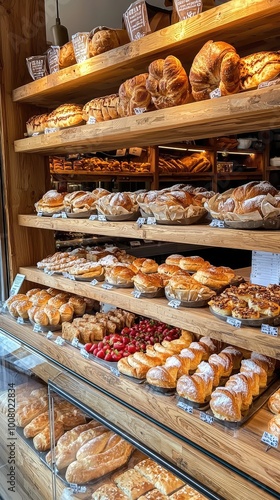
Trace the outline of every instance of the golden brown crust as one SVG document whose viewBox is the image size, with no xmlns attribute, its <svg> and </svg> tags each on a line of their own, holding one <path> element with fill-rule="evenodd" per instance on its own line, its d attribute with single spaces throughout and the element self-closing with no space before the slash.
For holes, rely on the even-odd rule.
<svg viewBox="0 0 280 500">
<path fill-rule="evenodd" d="M 172 493 L 176 490 L 184 485 L 184 482 L 169 471 L 165 469 L 150 458 L 148 458 L 135 465 L 134 469 L 141 473 L 145 477 L 164 495 L 168 495 Z"/>
<path fill-rule="evenodd" d="M 258 86 L 262 82 L 275 78 L 280 72 L 280 56 L 279 52 L 267 51 L 263 51 L 261 52 L 255 53 L 242 58 L 241 57 L 240 66 L 241 89 L 247 89 Z"/>
<path fill-rule="evenodd" d="M 68 67 L 72 65 L 76 64 L 76 60 L 72 41 L 69 41 L 61 47 L 60 46 L 59 59 L 59 67 L 60 69 Z"/>
<path fill-rule="evenodd" d="M 28 136 L 32 136 L 32 134 L 37 133 L 44 133 L 45 128 L 49 127 L 48 126 L 48 118 L 49 114 L 45 113 L 40 115 L 35 115 L 29 118 L 26 123 L 27 132 Z"/>
<path fill-rule="evenodd" d="M 191 272 L 196 272 L 201 266 L 206 264 L 206 262 L 202 257 L 196 256 L 190 256 L 188 257 L 183 257 L 180 259 L 178 264 L 181 269 L 184 270 Z"/>
<path fill-rule="evenodd" d="M 183 257 L 183 255 L 177 254 L 171 254 L 166 258 L 165 263 L 169 265 L 174 265 L 179 266 L 179 264 L 181 260 Z"/>
<path fill-rule="evenodd" d="M 125 494 L 132 500 L 136 500 L 142 495 L 153 488 L 153 484 L 144 477 L 139 472 L 134 469 L 128 469 L 128 470 L 119 475 L 114 478 L 116 484 L 122 491 Z"/>
<path fill-rule="evenodd" d="M 137 273 L 133 271 L 133 270 L 126 266 L 119 264 L 105 270 L 105 277 L 106 281 L 110 284 L 117 285 L 128 285 L 132 284 L 132 279 L 135 275 Z"/>
<path fill-rule="evenodd" d="M 171 276 L 175 274 L 180 270 L 179 266 L 166 264 L 162 264 L 158 266 L 158 272 L 159 274 L 163 274 L 167 276 Z"/>
<path fill-rule="evenodd" d="M 268 426 L 268 432 L 272 434 L 280 439 L 280 415 L 276 415 L 269 421 Z"/>
<path fill-rule="evenodd" d="M 143 109 L 148 111 L 154 108 L 151 102 L 151 96 L 150 92 L 146 89 L 146 84 L 148 77 L 148 73 L 143 73 L 145 74 L 140 74 L 122 83 L 119 89 L 119 95 L 121 107 L 123 114 L 122 116 L 127 116 L 135 114 L 135 109 L 138 108 Z"/>
<path fill-rule="evenodd" d="M 241 410 L 241 393 L 235 393 L 232 388 L 219 387 L 212 393 L 210 403 L 210 407 L 215 417 L 222 420 L 231 421 L 240 421 L 242 417 Z"/>
<path fill-rule="evenodd" d="M 162 279 L 160 274 L 156 273 L 147 274 L 142 272 L 143 271 L 138 271 L 136 275 L 134 276 L 133 276 L 132 280 L 136 289 L 143 293 L 149 292 L 152 293 L 156 292 L 164 286 L 163 283 Z"/>
<path fill-rule="evenodd" d="M 61 105 L 49 114 L 48 119 L 47 126 L 50 128 L 61 128 L 80 125 L 83 123 L 82 111 L 83 107 L 77 104 L 64 104 Z"/>
<path fill-rule="evenodd" d="M 133 261 L 133 265 L 137 268 L 137 270 L 142 272 L 143 273 L 148 274 L 153 273 L 157 273 L 158 265 L 156 261 L 152 259 L 146 258 L 138 258 Z"/>
</svg>

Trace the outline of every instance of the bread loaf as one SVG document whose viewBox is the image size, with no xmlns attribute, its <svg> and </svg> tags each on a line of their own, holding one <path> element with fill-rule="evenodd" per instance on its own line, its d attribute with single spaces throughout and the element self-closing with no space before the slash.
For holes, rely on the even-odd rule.
<svg viewBox="0 0 280 500">
<path fill-rule="evenodd" d="M 241 89 L 247 89 L 258 86 L 261 83 L 275 78 L 280 72 L 280 53 L 271 51 L 264 51 L 255 53 L 242 58 L 240 62 L 240 69 Z"/>
<path fill-rule="evenodd" d="M 72 41 L 69 41 L 61 47 L 60 46 L 59 59 L 59 68 L 62 69 L 70 66 L 76 64 L 76 60 Z"/>
<path fill-rule="evenodd" d="M 90 53 L 91 57 L 101 54 L 107 51 L 111 50 L 127 43 L 130 41 L 126 30 L 101 29 L 101 30 L 95 32 L 90 40 Z"/>
<path fill-rule="evenodd" d="M 24 434 L 26 438 L 32 438 L 45 429 L 45 427 L 49 426 L 49 411 L 42 413 L 36 417 L 28 424 L 24 427 Z M 55 413 L 55 417 L 56 419 L 56 415 Z"/>
<path fill-rule="evenodd" d="M 139 472 L 134 469 L 128 469 L 128 470 L 119 475 L 114 478 L 115 483 L 130 500 L 136 500 L 142 495 L 146 493 L 153 488 L 153 484 L 149 481 Z"/>
<path fill-rule="evenodd" d="M 117 486 L 112 483 L 106 483 L 98 488 L 93 494 L 92 496 L 92 500 L 128 500 L 128 498 Z"/>
<path fill-rule="evenodd" d="M 120 442 L 108 450 L 95 456 L 89 456 L 81 460 L 72 462 L 67 468 L 65 476 L 67 481 L 71 483 L 79 484 L 93 480 L 109 473 L 125 464 L 128 460 L 133 450 L 133 446 L 122 439 Z"/>
<path fill-rule="evenodd" d="M 239 92 L 240 88 L 240 58 L 236 52 L 235 48 L 229 44 L 221 41 L 217 42 L 210 40 L 204 44 L 202 48 L 195 57 L 192 64 L 189 76 L 191 86 L 194 99 L 198 101 L 210 98 L 210 93 L 218 87 L 223 95 Z"/>
<path fill-rule="evenodd" d="M 32 136 L 33 134 L 44 133 L 45 128 L 49 127 L 48 126 L 48 116 L 49 116 L 46 112 L 45 114 L 37 115 L 30 117 L 26 123 L 27 132 L 28 136 Z"/>
<path fill-rule="evenodd" d="M 184 482 L 173 474 L 154 461 L 152 459 L 148 458 L 135 465 L 134 469 L 137 471 L 150 481 L 161 493 L 165 495 L 169 495 L 179 488 L 183 486 Z"/>
<path fill-rule="evenodd" d="M 96 455 L 104 450 L 107 444 L 109 439 L 112 435 L 113 433 L 106 430 L 106 431 L 90 440 L 88 442 L 81 446 L 77 452 L 76 457 L 77 460 L 81 460 L 85 458 L 90 455 Z"/>
<path fill-rule="evenodd" d="M 138 108 L 148 111 L 153 109 L 153 105 L 151 101 L 151 95 L 146 86 L 147 80 L 149 76 L 147 72 L 136 76 L 122 83 L 119 89 L 119 95 L 121 106 L 122 106 L 123 116 L 129 116 L 135 114 L 135 109 Z"/>
<path fill-rule="evenodd" d="M 151 95 L 153 103 L 157 109 L 166 108 L 187 103 L 192 101 L 191 89 L 187 75 L 180 61 L 174 56 L 170 55 L 165 59 L 159 59 L 152 62 L 149 66 L 149 75 L 146 82 L 146 87 Z"/>
<path fill-rule="evenodd" d="M 17 410 L 16 415 L 16 424 L 20 427 L 24 427 L 36 417 L 47 410 L 48 408 L 48 402 L 47 397 L 44 397 L 39 399 L 28 404 L 28 400 L 22 408 Z"/>
<path fill-rule="evenodd" d="M 143 495 L 142 494 L 140 498 L 139 496 L 139 500 L 168 500 L 169 497 L 165 495 L 163 495 L 158 489 L 154 489 Z"/>
<path fill-rule="evenodd" d="M 33 438 L 33 442 L 34 446 L 37 451 L 46 451 L 50 449 L 51 445 L 51 441 L 50 426 L 47 426 Z M 55 442 L 63 435 L 64 431 L 64 427 L 62 423 L 58 421 L 54 421 L 54 440 Z"/>
<path fill-rule="evenodd" d="M 52 128 L 63 128 L 73 126 L 81 125 L 83 122 L 82 112 L 83 106 L 76 104 L 62 104 L 48 115 L 47 127 Z"/>
</svg>

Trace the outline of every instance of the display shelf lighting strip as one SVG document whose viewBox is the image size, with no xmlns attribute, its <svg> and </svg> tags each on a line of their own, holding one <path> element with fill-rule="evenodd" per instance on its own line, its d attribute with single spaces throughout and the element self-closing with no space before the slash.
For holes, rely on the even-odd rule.
<svg viewBox="0 0 280 500">
<path fill-rule="evenodd" d="M 159 149 L 169 149 L 181 151 L 185 151 L 198 152 L 206 152 L 205 150 L 190 148 L 177 147 L 167 146 L 159 146 Z"/>
</svg>

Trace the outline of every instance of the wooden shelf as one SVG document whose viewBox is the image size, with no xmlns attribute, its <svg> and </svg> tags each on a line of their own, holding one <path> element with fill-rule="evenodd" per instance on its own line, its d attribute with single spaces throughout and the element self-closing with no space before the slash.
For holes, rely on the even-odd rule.
<svg viewBox="0 0 280 500">
<path fill-rule="evenodd" d="M 219 424 L 208 425 L 199 418 L 199 411 L 195 410 L 191 415 L 179 408 L 175 396 L 165 396 L 153 392 L 144 384 L 135 384 L 129 378 L 122 376 L 118 377 L 107 368 L 96 361 L 83 358 L 78 349 L 67 344 L 60 346 L 46 338 L 46 334 L 34 333 L 31 327 L 26 325 L 20 325 L 6 315 L 1 315 L 1 326 L 8 331 L 14 337 L 44 354 L 54 361 L 76 373 L 96 386 L 110 393 L 112 397 L 131 405 L 133 400 L 133 406 L 156 422 L 168 429 L 174 430 L 182 438 L 179 442 L 176 436 L 172 436 L 169 447 L 165 447 L 166 437 L 154 443 L 155 449 L 160 451 L 163 456 L 184 470 L 193 470 L 193 474 L 197 477 L 197 469 L 210 488 L 209 479 L 209 471 L 219 470 L 219 464 L 214 464 L 210 457 L 200 456 L 199 450 L 190 448 L 183 440 L 187 439 L 237 468 L 277 491 L 279 486 L 277 474 L 275 472 L 275 464 L 279 459 L 280 450 L 270 449 L 266 453 L 266 446 L 260 442 L 262 434 L 267 428 L 267 424 L 272 414 L 265 409 L 259 410 L 244 426 L 237 430 L 228 429 Z M 228 500 L 236 500 L 236 494 L 237 480 L 233 472 L 221 467 L 220 472 L 224 479 L 215 477 L 213 484 L 215 491 L 218 483 L 221 495 Z M 238 485 L 241 481 L 242 494 L 241 498 L 248 500 L 272 500 L 273 497 L 264 491 L 260 491 L 254 484 L 238 477 Z M 94 389 L 85 388 L 81 395 L 78 391 L 78 384 L 75 379 L 72 384 L 66 375 L 64 384 L 67 391 L 75 391 L 77 397 L 83 401 L 89 400 L 89 406 L 92 405 Z M 140 416 L 137 423 L 128 427 L 142 441 L 148 445 L 147 438 L 151 439 L 144 426 L 149 424 L 143 424 Z M 104 409 L 104 402 L 100 393 L 96 392 L 97 401 L 101 403 L 101 414 Z M 156 439 L 165 429 L 152 430 L 152 439 Z M 129 410 L 125 409 L 125 420 L 132 422 Z M 246 460 L 243 459 L 243 452 L 246 448 Z M 107 416 L 111 405 L 107 403 Z M 117 424 L 122 427 L 123 423 L 120 419 Z M 114 415 L 110 415 L 111 421 L 115 419 Z M 56 384 L 60 384 L 58 376 Z"/>
<path fill-rule="evenodd" d="M 272 338 L 260 332 L 260 328 L 236 328 L 220 320 L 211 314 L 208 308 L 185 308 L 181 307 L 177 309 L 168 306 L 168 302 L 165 298 L 153 299 L 137 299 L 131 295 L 132 289 L 115 289 L 107 290 L 103 288 L 101 283 L 95 286 L 86 283 L 75 281 L 56 275 L 48 275 L 34 267 L 20 267 L 19 272 L 25 275 L 28 281 L 70 292 L 83 296 L 90 297 L 101 302 L 109 303 L 117 307 L 124 308 L 139 315 L 144 315 L 159 320 L 163 318 L 165 322 L 178 327 L 188 329 L 196 334 L 205 335 L 220 340 L 229 344 L 233 344 L 253 351 L 257 351 L 275 358 L 280 359 L 280 337 Z"/>
<path fill-rule="evenodd" d="M 113 178 L 117 177 L 122 179 L 133 178 L 131 179 L 137 178 L 144 179 L 153 177 L 153 173 L 145 172 L 147 173 L 127 172 L 117 172 L 103 171 L 98 171 L 74 170 L 56 170 L 51 172 L 52 175 L 62 175 L 68 177 L 68 176 L 72 177 L 76 176 L 83 177 L 85 176 L 103 179 L 104 178 Z"/>
<path fill-rule="evenodd" d="M 192 103 L 142 114 L 89 125 L 85 125 L 61 130 L 51 134 L 44 134 L 32 137 L 16 140 L 14 144 L 16 152 L 20 153 L 63 154 L 83 151 L 104 150 L 132 147 L 136 144 L 147 146 L 169 143 L 175 140 L 189 140 L 208 137 L 210 130 L 212 136 L 219 136 L 222 130 L 224 135 L 280 127 L 280 84 L 272 87 L 226 96 L 220 98 Z"/>
<path fill-rule="evenodd" d="M 109 222 L 91 221 L 88 219 L 67 219 L 47 217 L 39 217 L 36 215 L 18 215 L 18 221 L 20 226 L 62 231 L 80 232 L 88 234 L 96 234 L 115 237 L 117 235 L 121 235 L 125 238 L 142 239 L 160 241 L 166 241 L 176 243 L 193 244 L 207 246 L 248 250 L 268 251 L 280 253 L 279 231 L 243 230 L 236 230 L 225 228 L 217 228 L 202 224 L 198 225 L 181 226 L 145 225 L 139 228 L 136 222 Z"/>
<path fill-rule="evenodd" d="M 279 50 L 279 29 L 280 15 L 278 0 L 262 1 L 264 0 L 252 0 L 245 5 L 239 1 L 232 1 L 187 20 L 176 24 L 149 35 L 139 40 L 100 55 L 18 88 L 13 93 L 13 99 L 17 102 L 26 102 L 42 106 L 52 107 L 67 101 L 85 102 L 93 97 L 112 93 L 117 90 L 122 81 L 139 73 L 146 72 L 149 64 L 152 60 L 172 54 L 180 58 L 188 69 L 196 54 L 205 42 L 211 39 L 217 40 L 221 39 L 233 44 L 242 56 L 260 50 Z"/>
</svg>

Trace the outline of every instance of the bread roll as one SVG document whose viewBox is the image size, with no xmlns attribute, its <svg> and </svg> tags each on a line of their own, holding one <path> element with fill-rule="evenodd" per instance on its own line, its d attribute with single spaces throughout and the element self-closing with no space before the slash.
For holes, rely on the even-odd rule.
<svg viewBox="0 0 280 500">
<path fill-rule="evenodd" d="M 115 285 L 123 285 L 127 286 L 129 285 L 133 286 L 132 284 L 132 280 L 136 273 L 131 269 L 130 268 L 120 264 L 112 267 L 113 268 L 106 269 L 105 274 L 105 279 L 107 283 Z"/>
<path fill-rule="evenodd" d="M 271 412 L 275 414 L 280 414 L 280 389 L 278 389 L 275 393 L 271 395 L 268 401 L 268 407 Z"/>
<path fill-rule="evenodd" d="M 121 490 L 115 485 L 112 483 L 106 483 L 101 486 L 94 492 L 92 496 L 92 500 L 126 500 L 128 499 L 127 495 L 123 494 Z"/>
<path fill-rule="evenodd" d="M 214 42 L 211 40 L 204 44 L 202 48 L 195 57 L 192 64 L 189 76 L 190 82 L 192 89 L 193 96 L 196 101 L 204 100 L 210 98 L 210 93 L 218 87 L 221 91 L 222 95 L 232 94 L 240 91 L 240 59 L 234 47 L 227 43 L 222 41 Z"/>
<path fill-rule="evenodd" d="M 186 271 L 191 272 L 195 272 L 200 269 L 203 264 L 204 266 L 206 262 L 202 257 L 196 256 L 191 256 L 187 257 L 183 257 L 180 259 L 178 264 L 180 268 Z"/>
<path fill-rule="evenodd" d="M 268 426 L 268 432 L 272 434 L 278 438 L 279 440 L 280 438 L 280 415 L 276 415 L 269 421 Z"/>
<path fill-rule="evenodd" d="M 279 191 L 271 185 L 268 181 L 252 181 L 234 189 L 231 196 L 236 202 L 243 202 L 250 199 L 260 195 L 265 195 L 270 194 L 274 197 Z"/>
<path fill-rule="evenodd" d="M 133 261 L 133 264 L 137 269 L 139 271 L 146 274 L 155 273 L 157 272 L 158 266 L 157 262 L 155 260 L 147 258 L 138 258 Z"/>
<path fill-rule="evenodd" d="M 71 321 L 73 317 L 74 313 L 74 308 L 71 304 L 65 303 L 67 304 L 62 304 L 59 309 L 60 316 L 61 320 L 61 323 Z"/>
<path fill-rule="evenodd" d="M 28 313 L 29 309 L 33 306 L 32 302 L 28 300 L 23 300 L 16 302 L 16 309 L 19 317 L 23 318 L 24 319 L 28 319 Z"/>
<path fill-rule="evenodd" d="M 170 55 L 165 59 L 159 59 L 152 62 L 149 66 L 149 75 L 146 82 L 146 87 L 152 97 L 152 101 L 157 109 L 166 108 L 187 103 L 192 101 L 191 89 L 187 75 L 180 61 L 174 56 Z"/>
<path fill-rule="evenodd" d="M 60 322 L 61 320 L 61 316 L 59 311 L 54 307 L 50 305 L 46 305 L 44 308 L 44 313 L 46 314 L 48 318 L 49 324 L 53 326 L 57 326 Z"/>
<path fill-rule="evenodd" d="M 279 52 L 267 51 L 263 51 L 256 53 L 241 58 L 240 63 L 240 72 L 241 88 L 245 90 L 258 86 L 261 83 L 273 79 L 280 74 L 280 56 Z"/>
<path fill-rule="evenodd" d="M 59 59 L 59 68 L 62 69 L 70 66 L 76 64 L 76 60 L 72 41 L 69 41 L 61 47 L 60 46 Z"/>
<path fill-rule="evenodd" d="M 79 297 L 71 296 L 68 302 L 74 310 L 74 314 L 81 316 L 85 313 L 86 305 L 83 299 L 84 298 Z"/>
<path fill-rule="evenodd" d="M 24 434 L 26 438 L 32 438 L 42 431 L 43 431 L 45 427 L 49 426 L 50 421 L 49 418 L 49 412 L 47 411 L 43 413 L 42 413 L 36 417 L 28 424 L 24 427 Z M 56 418 L 56 413 L 55 416 Z"/>
<path fill-rule="evenodd" d="M 140 498 L 139 496 L 139 500 L 168 500 L 169 497 L 160 493 L 160 491 L 156 489 L 154 489 L 143 495 L 142 494 Z"/>
<path fill-rule="evenodd" d="M 182 488 L 169 497 L 169 500 L 206 500 L 206 496 L 202 495 L 195 490 L 191 487 L 191 486 L 187 485 Z"/>
<path fill-rule="evenodd" d="M 156 273 L 147 274 L 142 272 L 143 271 L 138 271 L 136 275 L 132 277 L 132 280 L 134 284 L 135 289 L 143 293 L 155 293 L 159 290 L 163 288 L 163 281 L 160 274 Z"/>
</svg>

